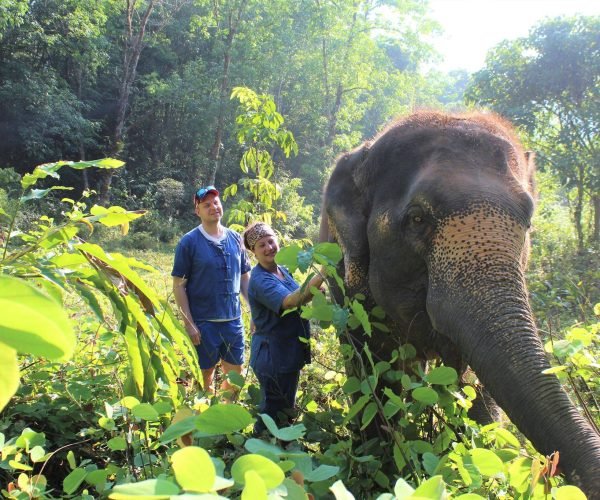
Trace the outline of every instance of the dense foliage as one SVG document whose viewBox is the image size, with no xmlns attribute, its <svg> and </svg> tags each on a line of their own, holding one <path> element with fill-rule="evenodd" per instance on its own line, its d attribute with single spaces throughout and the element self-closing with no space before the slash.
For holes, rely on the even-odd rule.
<svg viewBox="0 0 600 500">
<path fill-rule="evenodd" d="M 359 295 L 336 305 L 320 290 L 302 313 L 316 326 L 312 343 L 315 361 L 302 374 L 297 423 L 284 429 L 256 412 L 258 389 L 252 374 L 219 374 L 241 388 L 236 402 L 201 396 L 196 355 L 172 307 L 169 277 L 174 239 L 196 222 L 188 203 L 197 184 L 216 182 L 226 199 L 226 220 L 238 229 L 253 219 L 271 220 L 287 245 L 278 258 L 303 281 L 322 268 L 341 285 L 334 266 L 342 256 L 336 245 L 314 244 L 321 187 L 333 158 L 376 132 L 391 117 L 419 106 L 464 107 L 462 94 L 515 120 L 526 142 L 539 152 L 538 200 L 529 276 L 532 304 L 553 366 L 546 375 L 559 378 L 590 421 L 600 426 L 600 381 L 598 226 L 598 18 L 558 19 L 541 24 L 525 39 L 503 43 L 489 54 L 485 69 L 473 76 L 419 71 L 432 55 L 424 39 L 435 27 L 421 1 L 262 2 L 255 0 L 83 0 L 17 0 L 0 5 L 0 342 L 0 487 L 7 498 L 161 498 L 209 495 L 214 498 L 430 498 L 583 498 L 582 493 L 559 478 L 560 456 L 541 457 L 509 422 L 481 427 L 466 417 L 476 393 L 450 367 L 417 363 L 413 346 L 406 344 L 383 360 L 368 355 L 360 377 L 347 377 L 343 366 L 357 356 L 347 331 L 360 324 L 367 332 L 383 327 L 381 310 L 365 311 Z M 388 448 L 363 439 L 363 431 L 375 417 L 385 422 L 391 436 Z M 255 418 L 263 418 L 269 432 L 255 437 L 251 429 Z"/>
</svg>

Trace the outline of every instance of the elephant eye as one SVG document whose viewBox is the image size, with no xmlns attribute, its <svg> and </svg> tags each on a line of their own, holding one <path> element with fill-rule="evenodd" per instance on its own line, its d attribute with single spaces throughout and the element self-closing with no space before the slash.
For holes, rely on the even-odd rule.
<svg viewBox="0 0 600 500">
<path fill-rule="evenodd" d="M 423 218 L 419 215 L 413 215 L 412 220 L 415 223 L 419 223 L 423 222 Z"/>
</svg>

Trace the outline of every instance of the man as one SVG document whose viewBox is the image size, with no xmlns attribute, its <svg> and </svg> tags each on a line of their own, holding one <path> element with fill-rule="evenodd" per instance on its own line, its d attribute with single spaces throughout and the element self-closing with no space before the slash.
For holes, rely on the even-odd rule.
<svg viewBox="0 0 600 500">
<path fill-rule="evenodd" d="M 176 249 L 172 273 L 174 297 L 183 317 L 186 330 L 197 350 L 205 391 L 214 392 L 213 382 L 216 365 L 221 362 L 223 373 L 236 372 L 241 374 L 244 357 L 244 333 L 241 315 L 240 293 L 248 304 L 248 285 L 251 267 L 249 263 L 239 235 L 221 224 L 223 210 L 217 189 L 213 185 L 198 189 L 194 197 L 195 212 L 201 221 L 200 225 L 183 236 Z M 230 384 L 225 379 L 221 389 L 231 390 Z"/>
</svg>

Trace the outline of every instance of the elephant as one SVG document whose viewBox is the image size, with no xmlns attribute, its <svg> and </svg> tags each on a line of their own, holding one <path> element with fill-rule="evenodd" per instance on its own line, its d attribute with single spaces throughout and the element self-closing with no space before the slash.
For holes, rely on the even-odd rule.
<svg viewBox="0 0 600 500">
<path fill-rule="evenodd" d="M 529 252 L 529 232 L 534 206 L 534 155 L 524 151 L 511 124 L 500 116 L 485 112 L 450 114 L 434 111 L 419 111 L 393 122 L 373 139 L 339 157 L 324 190 L 320 239 L 339 243 L 343 256 L 340 269 L 347 295 L 363 294 L 368 305 L 382 307 L 390 330 L 362 337 L 372 352 L 384 358 L 403 343 L 411 342 L 423 360 L 437 355 L 445 364 L 462 369 L 468 366 L 509 418 L 544 456 L 559 450 L 560 465 L 570 482 L 579 486 L 591 498 L 600 500 L 600 436 L 580 414 L 555 376 L 542 372 L 550 367 L 534 322 L 524 276 Z"/>
</svg>

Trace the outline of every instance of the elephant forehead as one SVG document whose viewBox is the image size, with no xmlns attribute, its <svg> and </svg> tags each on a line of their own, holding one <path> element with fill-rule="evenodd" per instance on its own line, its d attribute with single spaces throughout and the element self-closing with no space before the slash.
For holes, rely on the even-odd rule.
<svg viewBox="0 0 600 500">
<path fill-rule="evenodd" d="M 443 280 L 454 280 L 460 275 L 464 277 L 502 262 L 519 262 L 524 246 L 526 230 L 507 212 L 496 205 L 484 202 L 477 202 L 464 211 L 454 213 L 442 219 L 439 224 L 433 239 L 430 260 L 431 269 L 436 271 L 432 274 Z"/>
</svg>

